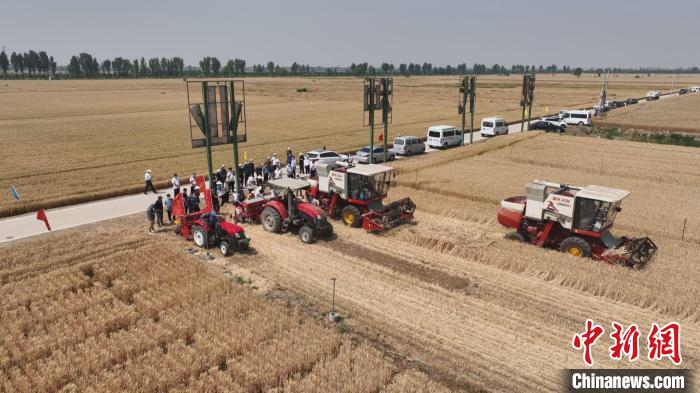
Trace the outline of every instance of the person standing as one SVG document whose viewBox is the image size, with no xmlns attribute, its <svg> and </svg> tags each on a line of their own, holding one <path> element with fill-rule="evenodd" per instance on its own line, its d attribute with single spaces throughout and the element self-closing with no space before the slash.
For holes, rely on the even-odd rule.
<svg viewBox="0 0 700 393">
<path fill-rule="evenodd" d="M 157 194 L 157 192 L 154 187 L 152 182 L 153 178 L 152 172 L 149 168 L 145 173 L 144 177 L 145 179 L 145 186 L 144 195 L 145 193 L 146 195 L 149 190 L 149 189 L 153 191 L 153 193 Z"/>
<path fill-rule="evenodd" d="M 279 166 L 275 166 L 274 173 L 274 179 L 277 180 L 281 179 L 282 177 L 282 172 Z"/>
<path fill-rule="evenodd" d="M 169 194 L 166 195 L 165 203 L 165 207 L 167 214 L 169 222 L 169 224 L 173 224 L 173 218 L 172 214 L 173 210 L 173 204 L 174 200 Z"/>
<path fill-rule="evenodd" d="M 291 148 L 287 148 L 286 155 L 287 165 L 293 160 L 294 156 L 292 152 Z"/>
<path fill-rule="evenodd" d="M 185 214 L 189 214 L 189 201 L 188 197 L 187 190 L 186 188 L 183 188 L 182 193 L 182 197 L 181 199 L 182 201 Z"/>
<path fill-rule="evenodd" d="M 219 207 L 223 206 L 225 202 L 224 197 L 225 196 L 224 183 L 221 182 L 221 180 L 217 179 L 216 186 L 216 195 L 218 200 L 219 198 L 219 203 L 217 204 Z"/>
<path fill-rule="evenodd" d="M 311 173 L 311 161 L 309 157 L 307 156 L 305 157 L 304 158 L 303 163 L 306 175 Z"/>
<path fill-rule="evenodd" d="M 173 188 L 173 195 L 176 196 L 180 193 L 180 179 L 177 174 L 178 173 L 174 173 L 172 178 L 171 181 Z"/>
<path fill-rule="evenodd" d="M 156 216 L 158 226 L 160 229 L 163 225 L 163 205 L 162 196 L 159 195 L 154 205 Z"/>
<path fill-rule="evenodd" d="M 274 153 L 271 160 L 272 165 L 276 168 L 280 168 L 280 161 L 276 153 Z"/>
<path fill-rule="evenodd" d="M 149 222 L 148 232 L 151 234 L 155 233 L 154 223 L 155 221 L 155 217 L 156 213 L 155 212 L 155 208 L 154 204 L 150 204 L 147 209 L 146 211 L 146 215 Z"/>
<path fill-rule="evenodd" d="M 189 181 L 191 188 L 192 189 L 197 186 L 196 175 L 196 173 L 192 173 L 192 174 L 189 179 Z"/>
<path fill-rule="evenodd" d="M 305 169 L 304 162 L 305 158 L 303 154 L 304 153 L 300 153 L 299 158 L 298 156 L 299 174 L 303 174 L 305 173 Z"/>
<path fill-rule="evenodd" d="M 262 171 L 263 179 L 263 183 L 266 183 L 268 180 L 270 176 L 270 171 L 271 165 L 269 161 L 268 159 L 263 166 Z"/>
</svg>

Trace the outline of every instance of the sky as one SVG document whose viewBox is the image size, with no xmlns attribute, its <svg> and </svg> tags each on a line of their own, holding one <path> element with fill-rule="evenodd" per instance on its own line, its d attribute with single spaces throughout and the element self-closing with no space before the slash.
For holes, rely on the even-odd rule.
<svg viewBox="0 0 700 393">
<path fill-rule="evenodd" d="M 128 58 L 181 56 L 187 65 L 196 65 L 203 56 L 216 56 L 223 62 L 232 58 L 244 58 L 248 65 L 273 61 L 284 66 L 296 62 L 318 66 L 346 66 L 353 62 L 388 63 L 431 62 L 434 66 L 463 63 L 547 65 L 551 64 L 588 67 L 679 67 L 700 66 L 699 34 L 700 0 L 591 0 L 587 1 L 551 0 L 491 0 L 485 1 L 451 0 L 413 1 L 317 0 L 210 0 L 206 1 L 160 0 L 122 0 L 118 1 L 86 0 L 0 0 L 0 44 L 8 51 L 45 50 L 64 65 L 73 54 L 88 52 L 100 59 L 122 56 Z"/>
</svg>

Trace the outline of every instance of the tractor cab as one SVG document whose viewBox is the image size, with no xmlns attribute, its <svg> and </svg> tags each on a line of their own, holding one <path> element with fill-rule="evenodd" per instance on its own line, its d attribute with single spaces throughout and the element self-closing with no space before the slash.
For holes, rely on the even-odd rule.
<svg viewBox="0 0 700 393">
<path fill-rule="evenodd" d="M 599 186 L 592 185 L 582 188 L 576 195 L 573 222 L 573 228 L 577 230 L 600 233 L 605 231 L 611 227 L 615 219 L 616 215 L 621 209 L 622 200 L 630 194 L 628 191 L 615 189 Z"/>
</svg>

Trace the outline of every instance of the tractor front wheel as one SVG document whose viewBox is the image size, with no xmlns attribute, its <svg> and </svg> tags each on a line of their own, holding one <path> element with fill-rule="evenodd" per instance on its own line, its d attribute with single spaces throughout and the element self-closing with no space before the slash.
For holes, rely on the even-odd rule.
<svg viewBox="0 0 700 393">
<path fill-rule="evenodd" d="M 221 241 L 219 245 L 219 248 L 222 254 L 222 255 L 226 257 L 231 255 L 231 248 L 229 243 L 227 242 L 229 241 Z"/>
<path fill-rule="evenodd" d="M 308 244 L 312 243 L 314 240 L 314 232 L 312 228 L 308 226 L 305 225 L 299 229 L 299 236 L 303 243 Z"/>
<path fill-rule="evenodd" d="M 578 237 L 573 236 L 567 238 L 563 240 L 560 247 L 560 251 L 576 257 L 584 257 L 586 258 L 591 257 L 592 254 L 590 245 L 583 239 Z"/>
<path fill-rule="evenodd" d="M 196 246 L 203 248 L 206 246 L 206 242 L 207 238 L 206 234 L 202 227 L 198 226 L 194 226 L 192 231 L 193 237 L 194 242 Z"/>
<path fill-rule="evenodd" d="M 351 205 L 348 205 L 343 208 L 341 213 L 343 222 L 346 225 L 353 227 L 357 227 L 361 226 L 361 214 L 360 210 L 356 207 Z"/>
<path fill-rule="evenodd" d="M 509 232 L 509 233 L 505 235 L 505 239 L 510 240 L 514 240 L 520 242 L 525 242 L 526 240 L 524 236 L 518 232 L 516 231 L 512 231 L 514 232 Z"/>
<path fill-rule="evenodd" d="M 264 229 L 270 232 L 277 233 L 281 232 L 281 218 L 278 212 L 274 208 L 270 207 L 263 208 L 261 215 L 261 221 Z"/>
</svg>

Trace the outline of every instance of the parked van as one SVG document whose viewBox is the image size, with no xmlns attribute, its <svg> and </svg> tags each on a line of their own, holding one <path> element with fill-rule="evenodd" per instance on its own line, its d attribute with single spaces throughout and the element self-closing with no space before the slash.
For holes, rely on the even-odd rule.
<svg viewBox="0 0 700 393">
<path fill-rule="evenodd" d="M 425 152 L 425 145 L 422 140 L 417 137 L 413 136 L 400 136 L 395 138 L 393 144 L 393 148 L 394 152 L 398 155 L 406 155 L 419 154 Z"/>
<path fill-rule="evenodd" d="M 461 144 L 462 131 L 453 126 L 445 125 L 441 125 L 439 126 L 433 126 L 428 129 L 427 141 L 427 145 L 434 148 L 446 148 L 450 146 L 457 146 Z"/>
<path fill-rule="evenodd" d="M 570 110 L 560 112 L 560 117 L 562 122 L 568 125 L 591 125 L 592 119 L 592 115 L 591 111 L 585 110 Z"/>
<path fill-rule="evenodd" d="M 661 94 L 659 91 L 649 91 L 646 95 L 647 102 L 648 101 L 657 100 L 660 98 Z"/>
<path fill-rule="evenodd" d="M 480 134 L 483 136 L 494 136 L 502 134 L 508 134 L 508 126 L 506 122 L 503 118 L 499 117 L 489 117 L 482 119 L 480 129 Z"/>
</svg>

